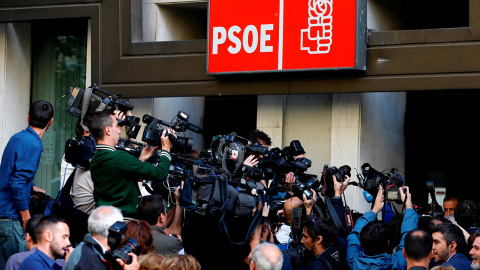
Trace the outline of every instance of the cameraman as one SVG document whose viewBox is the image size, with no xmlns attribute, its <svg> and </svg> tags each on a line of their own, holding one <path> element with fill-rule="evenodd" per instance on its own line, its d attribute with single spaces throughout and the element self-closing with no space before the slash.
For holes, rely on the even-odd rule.
<svg viewBox="0 0 480 270">
<path fill-rule="evenodd" d="M 303 196 L 305 209 L 307 214 L 302 233 L 301 246 L 295 248 L 284 250 L 285 254 L 288 254 L 294 266 L 294 269 L 310 269 L 315 270 L 320 269 L 347 269 L 345 261 L 346 245 L 345 239 L 340 234 L 342 228 L 337 228 L 331 219 L 317 217 L 313 214 L 313 210 L 316 199 L 316 194 L 314 190 L 311 190 L 313 194 L 312 199 L 307 199 L 305 195 Z M 332 199 L 332 204 L 336 212 L 329 215 L 337 215 L 343 218 L 345 209 L 341 200 L 341 196 L 348 186 L 350 179 L 347 174 L 344 181 L 337 181 L 335 176 L 331 177 L 334 183 L 335 195 Z"/>
<path fill-rule="evenodd" d="M 407 265 L 406 260 L 403 256 L 403 252 L 405 235 L 410 231 L 416 228 L 418 220 L 418 216 L 413 208 L 410 192 L 408 187 L 400 188 L 401 201 L 405 203 L 406 209 L 404 213 L 403 221 L 401 231 L 402 238 L 396 252 L 392 255 L 387 254 L 388 240 L 388 232 L 383 222 L 375 221 L 377 214 L 384 208 L 384 189 L 380 184 L 378 193 L 372 210 L 365 213 L 357 222 L 353 230 L 347 238 L 348 247 L 347 252 L 347 261 L 349 268 L 358 270 L 365 269 L 406 269 Z"/>
<path fill-rule="evenodd" d="M 118 142 L 121 131 L 117 120 L 112 113 L 104 111 L 93 113 L 89 119 L 89 130 L 95 138 L 97 142 L 97 150 L 91 162 L 91 173 L 94 184 L 94 197 L 96 202 L 96 206 L 108 205 L 112 205 L 121 209 L 124 216 L 131 217 L 135 217 L 139 200 L 139 195 L 138 180 L 146 178 L 158 181 L 166 179 L 169 169 L 171 157 L 169 152 L 173 145 L 166 135 L 166 131 L 163 132 L 161 138 L 162 150 L 159 160 L 158 165 L 154 166 L 145 161 L 157 150 L 157 147 L 150 148 L 148 144 L 142 151 L 138 159 L 124 151 L 116 151 L 115 146 Z"/>
</svg>

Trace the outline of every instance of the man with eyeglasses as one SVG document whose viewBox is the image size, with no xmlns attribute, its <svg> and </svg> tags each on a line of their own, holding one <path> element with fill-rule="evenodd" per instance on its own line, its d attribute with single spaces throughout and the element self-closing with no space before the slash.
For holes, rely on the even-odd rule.
<svg viewBox="0 0 480 270">
<path fill-rule="evenodd" d="M 161 138 L 162 150 L 157 167 L 145 161 L 157 150 L 157 147 L 150 148 L 148 144 L 142 151 L 139 158 L 136 158 L 132 155 L 124 151 L 116 151 L 115 147 L 118 142 L 121 131 L 116 117 L 111 112 L 103 111 L 92 114 L 89 119 L 89 129 L 91 133 L 95 138 L 97 142 L 97 150 L 91 162 L 91 173 L 94 186 L 94 198 L 97 207 L 104 205 L 112 205 L 119 208 L 125 217 L 135 218 L 139 201 L 139 194 L 138 181 L 141 179 L 148 179 L 154 181 L 158 181 L 166 179 L 169 170 L 171 157 L 169 152 L 173 144 L 163 131 Z"/>
</svg>

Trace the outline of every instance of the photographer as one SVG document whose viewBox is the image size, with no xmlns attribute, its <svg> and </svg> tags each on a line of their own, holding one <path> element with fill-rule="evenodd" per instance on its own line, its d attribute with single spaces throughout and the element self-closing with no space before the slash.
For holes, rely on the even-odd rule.
<svg viewBox="0 0 480 270">
<path fill-rule="evenodd" d="M 347 252 L 347 264 L 352 269 L 406 269 L 407 265 L 405 258 L 403 257 L 404 239 L 406 234 L 410 231 L 416 228 L 418 220 L 418 216 L 413 207 L 408 186 L 400 189 L 401 200 L 405 203 L 406 211 L 405 209 L 401 230 L 402 238 L 396 252 L 392 255 L 387 254 L 388 240 L 388 232 L 383 222 L 375 221 L 377 214 L 384 208 L 384 187 L 380 185 L 376 199 L 372 210 L 365 213 L 357 222 L 353 230 L 347 238 L 348 247 Z"/>
<path fill-rule="evenodd" d="M 345 239 L 340 236 L 340 228 L 337 228 L 331 219 L 316 217 L 313 212 L 314 204 L 316 200 L 316 194 L 314 190 L 311 190 L 313 194 L 312 199 L 307 199 L 304 193 L 303 198 L 307 216 L 306 215 L 301 240 L 302 246 L 295 248 L 285 250 L 284 252 L 289 255 L 295 269 L 325 269 L 346 269 L 345 259 L 346 245 Z M 334 205 L 335 213 L 329 213 L 332 215 L 336 215 L 343 217 L 345 209 L 342 201 L 341 196 L 347 187 L 350 180 L 349 175 L 345 175 L 345 181 L 337 181 L 335 176 L 331 177 L 334 183 L 335 195 L 332 199 L 332 205 Z"/>
<path fill-rule="evenodd" d="M 171 158 L 169 151 L 174 146 L 166 135 L 166 131 L 163 132 L 161 138 L 162 150 L 159 160 L 158 165 L 154 166 L 145 161 L 157 150 L 157 147 L 150 148 L 148 144 L 142 151 L 141 155 L 138 159 L 124 151 L 116 151 L 115 146 L 118 142 L 121 131 L 117 120 L 114 115 L 105 111 L 94 113 L 89 119 L 89 129 L 97 141 L 97 150 L 91 162 L 91 173 L 94 184 L 94 195 L 97 207 L 104 205 L 112 205 L 121 209 L 124 216 L 131 217 L 135 217 L 137 211 L 136 209 L 139 199 L 138 180 L 146 178 L 156 181 L 162 180 L 166 178 L 168 174 Z M 174 133 L 170 129 L 169 132 Z"/>
<path fill-rule="evenodd" d="M 102 206 L 93 210 L 88 220 L 88 228 L 89 234 L 85 235 L 84 240 L 73 251 L 63 269 L 68 270 L 79 270 L 83 269 L 87 270 L 100 269 L 111 270 L 112 266 L 104 257 L 105 252 L 110 249 L 108 242 L 109 229 L 115 222 L 123 220 L 123 217 L 119 209 L 112 206 Z M 125 269 L 139 269 L 139 265 L 137 260 L 137 256 L 133 253 L 127 253 L 132 259 L 132 264 L 125 264 L 119 259 L 117 259 L 118 264 Z"/>
</svg>

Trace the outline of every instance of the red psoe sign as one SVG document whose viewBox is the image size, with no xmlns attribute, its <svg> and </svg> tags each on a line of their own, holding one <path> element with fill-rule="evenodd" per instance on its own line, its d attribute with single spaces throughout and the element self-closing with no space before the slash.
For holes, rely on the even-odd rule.
<svg viewBox="0 0 480 270">
<path fill-rule="evenodd" d="M 365 70 L 366 46 L 366 0 L 245 0 L 241 1 L 227 0 L 209 0 L 208 52 L 207 71 L 208 75 L 240 73 L 315 70 L 349 69 L 358 70 Z"/>
</svg>

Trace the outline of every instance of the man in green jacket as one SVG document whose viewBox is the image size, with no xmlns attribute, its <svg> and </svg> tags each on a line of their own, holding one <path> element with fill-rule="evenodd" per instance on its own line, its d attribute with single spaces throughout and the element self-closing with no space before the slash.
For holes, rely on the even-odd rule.
<svg viewBox="0 0 480 270">
<path fill-rule="evenodd" d="M 104 111 L 92 114 L 89 120 L 89 129 L 91 133 L 95 138 L 97 142 L 96 152 L 91 162 L 91 173 L 94 186 L 94 198 L 97 207 L 104 205 L 112 205 L 120 209 L 125 217 L 135 217 L 140 194 L 138 186 L 139 179 L 148 179 L 154 181 L 160 181 L 166 179 L 170 168 L 171 157 L 169 152 L 173 144 L 166 135 L 164 131 L 161 137 L 162 151 L 159 158 L 158 165 L 155 166 L 145 161 L 157 150 L 157 147 L 150 148 L 148 144 L 142 151 L 138 159 L 124 151 L 116 151 L 115 147 L 118 142 L 121 130 L 115 115 L 109 112 Z"/>
</svg>

